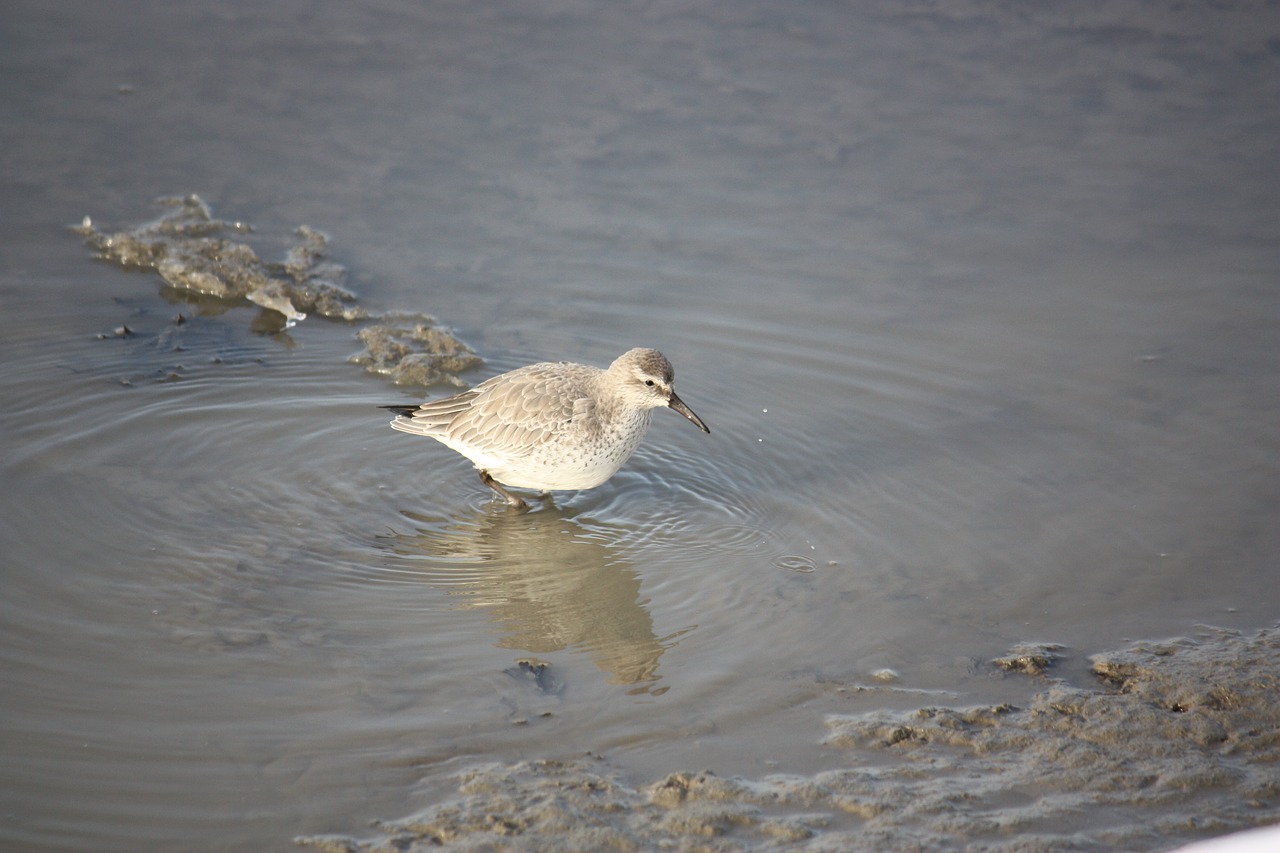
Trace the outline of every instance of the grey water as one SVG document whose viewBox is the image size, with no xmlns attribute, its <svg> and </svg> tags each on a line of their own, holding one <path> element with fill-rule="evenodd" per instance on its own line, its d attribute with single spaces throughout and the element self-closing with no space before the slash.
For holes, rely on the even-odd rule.
<svg viewBox="0 0 1280 853">
<path fill-rule="evenodd" d="M 642 782 L 679 769 L 811 774 L 837 760 L 821 744 L 823 718 L 848 702 L 823 687 L 892 669 L 901 687 L 962 702 L 998 701 L 1010 688 L 983 665 L 1021 641 L 1060 642 L 1080 658 L 1131 639 L 1273 625 L 1280 612 L 1280 336 L 1280 12 L 1266 4 L 629 2 L 179 3 L 9 2 L 0 31 L 0 584 L 0 847 L 31 850 L 291 849 L 294 835 L 360 830 L 421 806 L 459 764 L 598 752 Z M 97 262 L 68 226 L 130 227 L 156 216 L 155 198 L 193 193 L 256 230 L 247 239 L 275 258 L 301 223 L 324 231 L 365 307 L 434 314 L 486 359 L 471 382 L 530 361 L 566 359 L 604 365 L 630 346 L 657 346 L 675 363 L 681 397 L 710 425 L 709 437 L 662 411 L 637 457 L 607 484 L 522 516 L 491 500 L 467 462 L 440 445 L 391 432 L 378 405 L 422 398 L 348 363 L 360 348 L 351 325 L 311 317 L 285 332 L 264 328 L 257 307 L 192 299 L 150 275 Z"/>
</svg>

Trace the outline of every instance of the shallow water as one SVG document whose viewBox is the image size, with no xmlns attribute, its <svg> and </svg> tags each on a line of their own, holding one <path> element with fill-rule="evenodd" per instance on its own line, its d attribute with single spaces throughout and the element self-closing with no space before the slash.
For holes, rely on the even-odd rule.
<svg viewBox="0 0 1280 853">
<path fill-rule="evenodd" d="M 1190 634 L 1201 623 L 1248 630 L 1275 623 L 1280 525 L 1278 367 L 1280 15 L 1266 6 L 885 4 L 557 4 L 203 5 L 11 4 L 0 53 L 0 296 L 7 321 L 0 342 L 4 682 L 0 846 L 18 849 L 288 849 L 294 835 L 361 834 L 370 819 L 404 816 L 454 787 L 450 774 L 469 763 L 600 754 L 638 785 L 678 771 L 812 776 L 850 760 L 824 742 L 828 714 L 1026 700 L 1025 682 L 994 677 L 989 661 L 1022 641 L 1063 643 L 1065 674 L 1083 676 L 1085 656 L 1137 638 Z M 156 216 L 155 197 L 193 192 L 257 231 L 245 238 L 269 260 L 282 256 L 300 223 L 324 230 L 365 308 L 435 314 L 486 359 L 471 382 L 535 359 L 564 358 L 603 364 L 631 345 L 656 345 L 676 364 L 679 392 L 713 433 L 660 411 L 643 449 L 609 484 L 522 516 L 492 502 L 466 461 L 429 442 L 391 432 L 377 406 L 421 397 L 352 366 L 358 326 L 311 317 L 285 333 L 253 306 L 197 299 L 99 261 L 67 228 L 88 214 L 99 227 L 125 229 Z M 894 690 L 840 693 L 887 667 Z"/>
</svg>

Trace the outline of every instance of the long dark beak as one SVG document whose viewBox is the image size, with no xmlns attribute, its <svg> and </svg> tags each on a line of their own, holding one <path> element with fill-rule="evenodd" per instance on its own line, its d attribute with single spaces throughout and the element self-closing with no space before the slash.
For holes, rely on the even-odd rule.
<svg viewBox="0 0 1280 853">
<path fill-rule="evenodd" d="M 710 430 L 696 414 L 672 391 L 670 395 L 668 406 L 686 417 L 704 432 L 709 434 Z"/>
</svg>

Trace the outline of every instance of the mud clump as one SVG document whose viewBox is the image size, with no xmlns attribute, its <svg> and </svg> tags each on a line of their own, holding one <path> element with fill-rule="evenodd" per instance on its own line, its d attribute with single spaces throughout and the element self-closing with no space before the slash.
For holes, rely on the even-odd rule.
<svg viewBox="0 0 1280 853">
<path fill-rule="evenodd" d="M 1058 662 L 1063 647 L 1059 644 L 1047 643 L 1026 643 L 1015 646 L 1007 655 L 993 660 L 994 665 L 1006 672 L 1037 676 L 1042 675 Z"/>
<path fill-rule="evenodd" d="M 294 233 L 297 239 L 281 262 L 264 262 L 250 245 L 235 237 L 253 232 L 249 224 L 215 218 L 207 204 L 196 195 L 158 199 L 164 211 L 158 218 L 127 230 L 108 232 L 96 228 L 88 216 L 75 230 L 101 259 L 130 270 L 153 271 L 185 299 L 204 305 L 211 300 L 224 308 L 247 301 L 264 309 L 263 316 L 276 319 L 254 321 L 254 331 L 281 332 L 311 315 L 352 323 L 367 323 L 356 335 L 366 349 L 349 360 L 404 386 L 465 385 L 459 374 L 483 364 L 473 350 L 432 318 L 423 314 L 371 315 L 346 286 L 347 268 L 328 260 L 329 239 L 322 233 L 303 224 Z M 112 335 L 98 337 L 130 337 L 133 331 L 124 325 Z"/>
<path fill-rule="evenodd" d="M 776 775 L 757 780 L 720 777 L 710 772 L 674 773 L 646 787 L 631 787 L 601 758 L 485 765 L 457 775 L 457 793 L 410 819 L 380 824 L 378 837 L 313 836 L 296 839 L 299 844 L 324 851 L 527 850 L 667 850 L 690 851 L 771 850 L 1163 850 L 1189 841 L 1280 821 L 1280 628 L 1249 635 L 1217 631 L 1198 638 L 1143 645 L 1091 657 L 1093 680 L 1081 686 L 1055 680 L 1024 706 L 935 707 L 832 716 L 825 744 L 848 752 L 844 766 L 810 776 Z"/>
<path fill-rule="evenodd" d="M 421 315 L 387 315 L 379 324 L 362 328 L 356 336 L 367 348 L 350 360 L 371 372 L 389 377 L 395 384 L 429 386 L 439 384 L 466 385 L 457 375 L 483 363 L 469 346 L 459 340 L 448 330 L 434 324 L 432 318 Z"/>
<path fill-rule="evenodd" d="M 265 263 L 248 244 L 231 239 L 228 235 L 249 233 L 252 229 L 241 222 L 229 222 L 214 218 L 208 205 L 195 194 L 180 198 L 162 198 L 158 202 L 167 209 L 158 219 L 125 231 L 106 233 L 95 228 L 88 216 L 77 230 L 101 258 L 127 268 L 155 271 L 173 288 L 229 300 L 246 300 L 282 315 L 290 326 L 312 313 L 344 320 L 365 319 L 368 313 L 354 304 L 357 298 L 343 286 L 347 271 L 342 266 L 324 261 L 329 240 L 322 233 L 303 225 L 296 232 L 301 242 L 290 251 L 284 263 Z"/>
</svg>

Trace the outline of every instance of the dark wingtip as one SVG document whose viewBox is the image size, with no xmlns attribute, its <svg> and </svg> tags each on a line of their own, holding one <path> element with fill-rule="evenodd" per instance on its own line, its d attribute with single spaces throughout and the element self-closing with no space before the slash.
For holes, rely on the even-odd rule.
<svg viewBox="0 0 1280 853">
<path fill-rule="evenodd" d="M 415 411 L 420 407 L 416 405 L 383 405 L 378 408 L 390 410 L 396 415 L 406 417 L 411 417 Z"/>
</svg>

